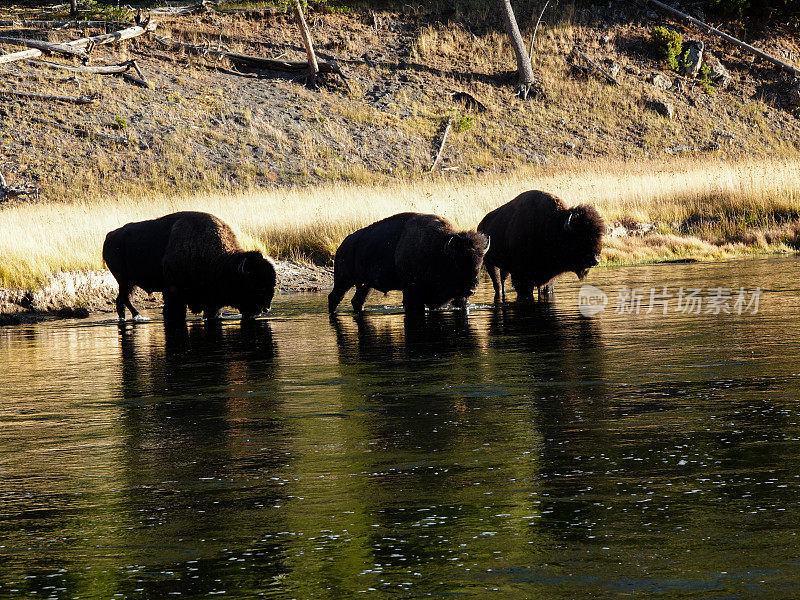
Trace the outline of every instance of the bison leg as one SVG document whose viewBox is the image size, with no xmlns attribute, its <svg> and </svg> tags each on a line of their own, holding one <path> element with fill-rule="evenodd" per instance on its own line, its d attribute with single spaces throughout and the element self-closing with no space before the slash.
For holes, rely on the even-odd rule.
<svg viewBox="0 0 800 600">
<path fill-rule="evenodd" d="M 419 291 L 412 288 L 403 289 L 403 303 L 406 313 L 420 313 L 425 311 L 425 303 Z"/>
<path fill-rule="evenodd" d="M 356 287 L 356 291 L 351 301 L 353 308 L 356 313 L 359 313 L 363 311 L 363 307 L 370 290 L 369 286 L 362 284 L 358 284 Z"/>
<path fill-rule="evenodd" d="M 345 286 L 338 283 L 335 283 L 333 290 L 330 293 L 328 297 L 328 307 L 329 313 L 333 313 L 341 301 L 352 286 Z"/>
<path fill-rule="evenodd" d="M 504 303 L 506 301 L 505 282 L 510 272 L 500 269 L 500 291 L 501 299 Z"/>
<path fill-rule="evenodd" d="M 120 284 L 119 294 L 116 299 L 116 309 L 120 320 L 125 320 L 125 306 L 129 309 L 133 318 L 136 319 L 139 315 L 139 313 L 135 307 L 131 303 L 130 298 L 133 287 L 125 284 Z"/>
<path fill-rule="evenodd" d="M 516 278 L 512 273 L 512 282 L 517 294 L 517 302 L 528 301 L 533 301 L 533 286 L 526 278 L 518 276 Z"/>
<path fill-rule="evenodd" d="M 501 288 L 500 269 L 495 266 L 490 267 L 486 267 L 493 286 L 495 293 L 494 298 L 494 302 L 497 303 L 501 301 Z"/>
<path fill-rule="evenodd" d="M 169 291 L 165 290 L 163 294 L 164 303 L 163 314 L 165 322 L 185 321 L 186 316 L 187 304 L 177 291 L 171 290 Z"/>
<path fill-rule="evenodd" d="M 452 304 L 455 308 L 463 310 L 467 309 L 469 305 L 469 301 L 467 297 L 459 297 L 453 299 Z"/>
</svg>

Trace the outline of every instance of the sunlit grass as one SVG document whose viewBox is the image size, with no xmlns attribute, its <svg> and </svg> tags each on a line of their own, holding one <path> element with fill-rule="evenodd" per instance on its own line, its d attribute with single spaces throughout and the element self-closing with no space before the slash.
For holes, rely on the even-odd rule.
<svg viewBox="0 0 800 600">
<path fill-rule="evenodd" d="M 560 169 L 539 169 L 513 175 L 451 179 L 441 176 L 410 182 L 376 186 L 341 183 L 227 195 L 163 196 L 49 204 L 20 204 L 0 210 L 0 284 L 7 287 L 37 286 L 53 272 L 103 268 L 101 250 L 105 233 L 127 222 L 142 220 L 181 210 L 199 210 L 214 213 L 237 229 L 243 244 L 278 257 L 327 262 L 345 235 L 380 218 L 402 211 L 432 212 L 447 217 L 460 228 L 474 228 L 486 212 L 528 189 L 541 189 L 561 196 L 569 204 L 589 202 L 597 206 L 609 224 L 638 222 L 655 223 L 657 233 L 639 237 L 607 238 L 604 258 L 608 262 L 652 261 L 691 257 L 709 259 L 748 253 L 789 251 L 797 245 L 800 208 L 800 162 L 776 160 L 734 164 L 715 160 L 677 160 L 667 163 L 627 163 L 611 161 Z"/>
</svg>

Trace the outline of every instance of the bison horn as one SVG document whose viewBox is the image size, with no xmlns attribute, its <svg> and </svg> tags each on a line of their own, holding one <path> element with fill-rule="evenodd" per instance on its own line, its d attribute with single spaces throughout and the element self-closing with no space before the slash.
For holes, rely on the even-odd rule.
<svg viewBox="0 0 800 600">
<path fill-rule="evenodd" d="M 237 269 L 238 273 L 242 275 L 248 275 L 247 271 L 245 267 L 247 258 L 245 256 L 240 262 Z"/>
<path fill-rule="evenodd" d="M 571 224 L 571 221 L 573 217 L 573 215 L 570 211 L 570 213 L 565 221 L 564 226 L 564 230 L 568 232 L 572 232 L 573 228 Z"/>
<path fill-rule="evenodd" d="M 485 248 L 483 253 L 485 256 L 488 252 L 491 244 L 491 238 L 490 236 L 486 236 L 486 240 L 487 240 L 486 244 L 486 248 Z"/>
<path fill-rule="evenodd" d="M 455 236 L 449 236 L 444 246 L 444 251 L 445 253 L 449 252 L 450 246 L 451 243 L 454 237 Z"/>
</svg>

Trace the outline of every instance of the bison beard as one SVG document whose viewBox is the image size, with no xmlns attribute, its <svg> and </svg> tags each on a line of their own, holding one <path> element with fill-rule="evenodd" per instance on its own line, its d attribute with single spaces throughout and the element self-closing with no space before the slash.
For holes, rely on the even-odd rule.
<svg viewBox="0 0 800 600">
<path fill-rule="evenodd" d="M 519 300 L 532 299 L 533 288 L 540 288 L 540 294 L 552 293 L 552 280 L 561 273 L 572 271 L 582 280 L 590 268 L 598 264 L 605 226 L 601 217 L 594 207 L 584 204 L 569 209 L 559 198 L 541 191 L 528 191 L 487 214 L 478 226 L 477 230 L 492 238 L 492 247 L 483 260 L 495 289 L 495 303 L 505 299 L 505 279 L 510 275 Z"/>
<path fill-rule="evenodd" d="M 356 290 L 351 302 L 355 311 L 360 313 L 371 288 L 385 293 L 391 290 L 402 290 L 403 304 L 408 313 L 441 306 L 452 300 L 456 305 L 465 307 L 469 296 L 476 290 L 483 257 L 488 247 L 487 238 L 473 231 L 457 232 L 448 221 L 438 216 L 415 213 L 401 213 L 374 223 L 349 235 L 337 250 L 334 263 L 334 289 L 329 295 L 329 311 L 333 312 L 349 290 L 355 286 Z"/>
<path fill-rule="evenodd" d="M 149 292 L 163 291 L 165 321 L 185 318 L 187 305 L 192 312 L 203 312 L 206 319 L 215 319 L 223 306 L 230 306 L 239 310 L 244 318 L 252 317 L 269 308 L 273 297 L 276 278 L 273 264 L 257 251 L 244 251 L 229 226 L 213 215 L 199 212 L 178 212 L 156 219 L 128 224 L 109 233 L 103 247 L 103 258 L 120 286 L 116 307 L 120 319 L 125 319 L 125 306 L 136 319 L 139 314 L 129 299 L 134 285 Z"/>
</svg>

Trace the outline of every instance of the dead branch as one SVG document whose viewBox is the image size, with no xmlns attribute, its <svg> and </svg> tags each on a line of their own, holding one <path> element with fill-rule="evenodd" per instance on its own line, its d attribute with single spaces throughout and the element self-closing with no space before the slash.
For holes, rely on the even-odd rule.
<svg viewBox="0 0 800 600">
<path fill-rule="evenodd" d="M 430 169 L 430 173 L 434 171 L 440 159 L 448 136 L 452 123 L 452 115 L 448 119 L 444 132 L 437 154 L 433 163 Z"/>
<path fill-rule="evenodd" d="M 573 48 L 573 53 L 578 56 L 582 59 L 591 67 L 602 75 L 611 84 L 617 86 L 621 85 L 613 76 L 599 65 L 599 64 L 592 60 L 582 52 L 576 48 Z"/>
<path fill-rule="evenodd" d="M 9 90 L 4 90 L 0 89 L 0 99 L 6 99 L 6 97 L 20 97 L 38 100 L 52 101 L 56 101 L 81 105 L 91 104 L 96 102 L 97 96 L 81 96 L 77 97 L 42 94 L 37 93 Z"/>
<path fill-rule="evenodd" d="M 143 87 L 150 88 L 150 84 L 141 70 L 135 60 L 129 61 L 129 66 L 132 66 L 137 73 L 138 77 L 130 74 L 131 73 L 123 73 L 123 78 L 126 80 Z"/>
<path fill-rule="evenodd" d="M 535 40 L 541 21 L 550 1 L 551 0 L 546 0 L 540 13 L 535 25 L 530 44 L 529 59 L 532 60 L 533 50 Z"/>
<path fill-rule="evenodd" d="M 51 121 L 44 120 L 38 117 L 31 117 L 31 121 L 38 123 L 54 127 L 63 131 L 71 133 L 80 137 L 85 137 L 91 139 L 100 139 L 122 144 L 129 144 L 131 140 L 128 136 L 122 137 L 112 136 L 98 132 L 94 132 L 78 126 L 70 126 Z"/>
<path fill-rule="evenodd" d="M 306 77 L 306 83 L 311 87 L 316 87 L 316 81 L 319 71 L 318 62 L 314 51 L 309 28 L 305 20 L 300 2 L 299 0 L 295 0 L 295 16 L 307 54 L 308 70 Z"/>
<path fill-rule="evenodd" d="M 475 41 L 489 63 L 491 63 L 491 59 L 486 51 L 483 46 L 483 42 L 474 34 L 468 26 L 462 24 L 462 26 L 472 37 Z"/>
<path fill-rule="evenodd" d="M 156 21 L 147 21 L 140 24 L 119 31 L 73 40 L 61 45 L 79 49 L 84 49 L 91 46 L 101 45 L 131 39 L 155 30 L 156 26 Z M 21 60 L 42 57 L 43 51 L 36 48 L 4 55 L 0 55 L 0 64 L 5 64 Z"/>
<path fill-rule="evenodd" d="M 657 0 L 648 0 L 648 1 L 673 15 L 677 16 L 712 34 L 717 36 L 791 73 L 796 77 L 800 77 L 800 69 L 793 66 L 752 46 L 684 13 L 673 8 Z"/>
<path fill-rule="evenodd" d="M 115 65 L 93 66 L 76 66 L 50 62 L 42 60 L 30 59 L 27 63 L 33 66 L 42 66 L 54 69 L 67 70 L 65 71 L 93 74 L 120 74 L 130 69 L 132 65 L 132 61 L 128 61 Z"/>
<path fill-rule="evenodd" d="M 54 43 L 24 38 L 13 38 L 0 36 L 0 43 L 14 45 L 23 46 L 36 49 L 42 52 L 50 54 L 61 54 L 82 60 L 88 62 L 89 56 L 83 49 L 64 44 Z"/>
</svg>

